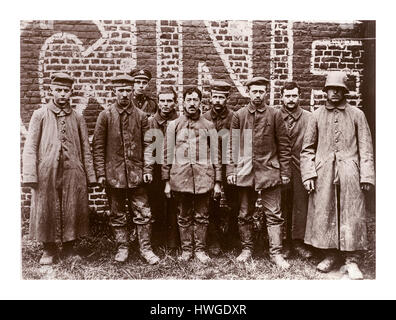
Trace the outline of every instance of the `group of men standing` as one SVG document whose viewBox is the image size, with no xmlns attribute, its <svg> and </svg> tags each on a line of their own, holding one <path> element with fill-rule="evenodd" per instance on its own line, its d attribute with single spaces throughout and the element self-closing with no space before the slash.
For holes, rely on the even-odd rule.
<svg viewBox="0 0 396 320">
<path fill-rule="evenodd" d="M 346 75 L 340 72 L 329 73 L 323 90 L 327 93 L 327 103 L 312 113 L 299 106 L 300 89 L 296 82 L 286 82 L 282 90 L 283 107 L 279 110 L 267 105 L 266 98 L 269 81 L 263 77 L 254 77 L 245 83 L 250 102 L 234 113 L 226 104 L 232 86 L 223 81 L 214 81 L 211 86 L 211 109 L 202 115 L 202 92 L 196 87 L 189 87 L 183 93 L 183 113 L 178 114 L 176 92 L 170 87 L 160 88 L 157 101 L 144 94 L 151 76 L 148 70 L 136 69 L 129 74 L 119 75 L 112 80 L 115 103 L 99 114 L 94 132 L 92 157 L 85 122 L 69 105 L 73 80 L 68 74 L 53 74 L 51 82 L 52 101 L 33 113 L 23 154 L 23 182 L 32 187 L 32 206 L 30 219 L 30 235 L 44 244 L 40 264 L 52 264 L 56 254 L 56 240 L 61 239 L 64 256 L 73 255 L 73 240 L 88 234 L 88 208 L 87 185 L 100 185 L 105 188 L 111 210 L 110 221 L 117 244 L 116 261 L 125 262 L 129 255 L 128 208 L 136 225 L 140 254 L 147 263 L 156 265 L 161 259 L 152 251 L 152 238 L 159 244 L 173 248 L 181 247 L 180 261 L 189 261 L 193 256 L 206 265 L 211 259 L 208 253 L 219 254 L 221 237 L 226 232 L 232 238 L 238 232 L 242 250 L 236 259 L 240 263 L 250 261 L 253 252 L 255 215 L 258 209 L 267 224 L 270 261 L 284 270 L 291 266 L 287 260 L 291 249 L 304 258 L 312 257 L 312 247 L 323 249 L 324 257 L 316 269 L 328 273 L 340 258 L 340 250 L 345 256 L 345 266 L 351 279 L 364 278 L 357 264 L 359 253 L 367 248 L 366 211 L 364 193 L 374 185 L 374 159 L 370 132 L 363 112 L 345 101 L 348 91 Z M 287 241 L 284 246 L 285 221 Z"/>
</svg>

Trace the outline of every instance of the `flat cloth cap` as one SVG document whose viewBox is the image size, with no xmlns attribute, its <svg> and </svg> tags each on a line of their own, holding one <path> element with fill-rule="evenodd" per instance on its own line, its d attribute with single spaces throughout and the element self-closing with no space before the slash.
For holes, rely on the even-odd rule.
<svg viewBox="0 0 396 320">
<path fill-rule="evenodd" d="M 130 73 L 131 76 L 135 79 L 145 79 L 149 81 L 152 77 L 151 73 L 147 69 L 143 69 L 137 68 L 138 69 L 133 69 Z"/>
<path fill-rule="evenodd" d="M 133 86 L 134 80 L 130 75 L 124 74 L 123 75 L 119 75 L 112 78 L 112 84 L 115 86 Z"/>
<path fill-rule="evenodd" d="M 269 84 L 269 80 L 267 78 L 263 77 L 254 77 L 249 80 L 246 81 L 245 86 L 250 87 L 248 86 L 255 85 L 265 85 Z"/>
<path fill-rule="evenodd" d="M 229 93 L 230 89 L 231 89 L 231 85 L 228 83 L 224 81 L 213 81 L 211 84 L 211 91 L 215 91 L 225 93 Z"/>
<path fill-rule="evenodd" d="M 72 87 L 74 80 L 71 76 L 65 73 L 55 73 L 51 75 L 51 84 L 56 85 Z"/>
</svg>

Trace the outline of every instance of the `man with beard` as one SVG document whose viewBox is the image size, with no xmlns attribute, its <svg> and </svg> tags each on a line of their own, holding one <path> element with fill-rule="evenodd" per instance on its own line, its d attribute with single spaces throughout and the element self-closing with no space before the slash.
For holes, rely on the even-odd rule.
<svg viewBox="0 0 396 320">
<path fill-rule="evenodd" d="M 209 252 L 214 255 L 219 255 L 221 250 L 220 245 L 221 240 L 226 240 L 230 244 L 234 235 L 238 232 L 236 226 L 237 198 L 237 193 L 234 186 L 226 184 L 226 156 L 229 139 L 229 131 L 232 117 L 234 112 L 227 107 L 227 101 L 231 87 L 231 85 L 224 81 L 214 81 L 211 85 L 211 109 L 202 116 L 214 124 L 219 137 L 219 147 L 221 152 L 222 174 L 222 190 L 221 197 L 215 201 L 211 198 L 208 234 Z M 220 238 L 222 234 L 227 237 Z"/>
<path fill-rule="evenodd" d="M 304 242 L 320 249 L 326 257 L 316 266 L 319 271 L 329 272 L 335 265 L 342 252 L 345 259 L 345 269 L 351 279 L 363 279 L 363 275 L 359 269 L 357 263 L 361 251 L 367 249 L 367 240 L 366 211 L 364 191 L 370 191 L 375 182 L 373 149 L 370 131 L 364 114 L 359 108 L 351 106 L 347 103 L 346 96 L 348 92 L 347 77 L 344 72 L 330 72 L 327 77 L 325 85 L 323 90 L 327 93 L 327 104 L 314 111 L 306 129 L 301 155 L 301 171 L 302 179 L 305 189 L 310 192 L 305 237 Z"/>
<path fill-rule="evenodd" d="M 98 181 L 103 187 L 107 185 L 108 196 L 111 209 L 110 223 L 113 228 L 118 248 L 115 257 L 116 262 L 125 262 L 128 258 L 129 252 L 128 241 L 126 203 L 128 199 L 128 209 L 133 212 L 133 221 L 137 226 L 137 230 L 140 253 L 143 259 L 150 264 L 155 264 L 159 262 L 159 258 L 153 253 L 151 246 L 151 226 L 152 218 L 146 190 L 142 184 L 152 182 L 151 166 L 144 160 L 144 152 L 151 141 L 145 140 L 145 135 L 149 128 L 147 115 L 132 104 L 131 99 L 133 92 L 133 78 L 128 75 L 119 75 L 112 79 L 113 89 L 116 99 L 115 103 L 99 114 L 95 128 L 93 144 L 94 160 Z"/>
<path fill-rule="evenodd" d="M 283 105 L 281 110 L 284 121 L 288 131 L 291 144 L 291 157 L 290 161 L 291 175 L 291 183 L 285 185 L 282 191 L 282 211 L 286 218 L 286 229 L 287 245 L 286 255 L 287 257 L 292 249 L 302 257 L 306 259 L 311 257 L 312 253 L 308 246 L 303 243 L 304 239 L 306 223 L 306 219 L 308 204 L 308 195 L 302 183 L 300 168 L 300 156 L 304 135 L 311 113 L 303 109 L 299 106 L 300 90 L 299 86 L 294 82 L 286 82 L 281 90 L 282 96 L 282 101 Z"/>
<path fill-rule="evenodd" d="M 145 112 L 149 115 L 152 115 L 156 113 L 158 109 L 158 106 L 155 98 L 153 98 L 147 94 L 147 90 L 149 81 L 151 80 L 152 76 L 149 70 L 137 68 L 130 72 L 131 77 L 134 79 L 133 94 L 132 102 L 137 108 Z"/>
<path fill-rule="evenodd" d="M 23 152 L 23 184 L 32 188 L 32 202 L 29 229 L 30 237 L 43 243 L 43 254 L 40 260 L 40 264 L 49 265 L 53 263 L 56 256 L 56 241 L 62 242 L 64 257 L 76 256 L 73 247 L 76 238 L 88 235 L 89 231 L 89 213 L 87 184 L 93 186 L 96 180 L 90 148 L 87 129 L 83 116 L 75 112 L 70 105 L 70 99 L 72 92 L 73 78 L 64 73 L 56 73 L 51 76 L 51 83 L 50 87 L 52 98 L 50 102 L 34 112 L 29 125 L 29 129 Z"/>
<path fill-rule="evenodd" d="M 214 190 L 214 196 L 219 196 L 221 192 L 221 165 L 218 160 L 217 135 L 213 124 L 201 116 L 200 106 L 202 94 L 198 88 L 192 87 L 184 91 L 184 114 L 177 119 L 170 122 L 167 130 L 164 154 L 164 164 L 162 168 L 162 177 L 165 182 L 164 192 L 169 199 L 173 195 L 178 209 L 177 216 L 182 250 L 182 254 L 178 260 L 187 261 L 191 259 L 194 251 L 196 259 L 205 264 L 211 260 L 205 251 L 206 247 L 207 228 L 209 221 L 209 206 L 210 196 Z"/>
<path fill-rule="evenodd" d="M 161 88 L 158 94 L 158 102 L 159 110 L 149 119 L 150 133 L 153 137 L 153 149 L 151 154 L 153 158 L 151 162 L 153 167 L 153 181 L 149 186 L 149 197 L 154 219 L 153 228 L 153 243 L 158 245 L 162 244 L 166 244 L 169 249 L 174 250 L 178 248 L 180 242 L 177 224 L 176 209 L 173 198 L 168 199 L 163 192 L 165 185 L 161 178 L 161 166 L 163 162 L 164 139 L 169 122 L 179 117 L 176 111 L 177 95 L 175 91 L 172 87 Z M 151 147 L 146 150 L 151 153 Z"/>
<path fill-rule="evenodd" d="M 269 82 L 265 77 L 255 77 L 246 82 L 247 90 L 250 97 L 250 103 L 236 112 L 232 119 L 231 126 L 230 163 L 227 167 L 227 183 L 238 186 L 239 202 L 239 209 L 238 222 L 242 248 L 242 252 L 237 258 L 237 262 L 245 262 L 252 257 L 253 243 L 253 215 L 256 200 L 259 193 L 266 220 L 269 242 L 270 260 L 277 266 L 285 270 L 291 266 L 282 256 L 282 229 L 284 221 L 281 211 L 281 184 L 287 184 L 290 180 L 290 170 L 289 166 L 291 149 L 288 133 L 280 111 L 266 105 L 265 99 L 267 86 Z"/>
</svg>

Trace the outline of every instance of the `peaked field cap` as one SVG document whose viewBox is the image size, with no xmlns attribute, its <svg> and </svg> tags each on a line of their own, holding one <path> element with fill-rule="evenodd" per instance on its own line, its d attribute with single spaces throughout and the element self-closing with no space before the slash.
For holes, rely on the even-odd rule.
<svg viewBox="0 0 396 320">
<path fill-rule="evenodd" d="M 248 86 L 255 85 L 265 85 L 269 84 L 269 80 L 267 78 L 263 77 L 253 77 L 245 82 L 245 86 L 250 87 Z"/>
<path fill-rule="evenodd" d="M 340 87 L 344 88 L 349 93 L 349 89 L 347 83 L 347 75 L 345 72 L 339 71 L 333 71 L 329 73 L 328 74 L 326 80 L 325 87 L 324 85 L 323 92 L 324 90 L 325 92 L 328 87 Z"/>
<path fill-rule="evenodd" d="M 134 82 L 134 80 L 131 76 L 126 74 L 121 74 L 123 75 L 120 75 L 113 77 L 111 81 L 114 86 L 132 86 Z"/>
<path fill-rule="evenodd" d="M 218 81 L 213 81 L 211 84 L 211 91 L 215 91 L 227 93 L 231 90 L 231 85 L 225 81 L 217 80 Z"/>
<path fill-rule="evenodd" d="M 152 77 L 151 73 L 149 70 L 145 69 L 135 68 L 137 69 L 133 69 L 130 73 L 130 77 L 131 76 L 135 79 L 145 79 L 149 81 Z"/>
<path fill-rule="evenodd" d="M 65 73 L 55 73 L 51 75 L 51 84 L 57 85 L 66 86 L 72 87 L 74 80 L 69 74 Z"/>
</svg>

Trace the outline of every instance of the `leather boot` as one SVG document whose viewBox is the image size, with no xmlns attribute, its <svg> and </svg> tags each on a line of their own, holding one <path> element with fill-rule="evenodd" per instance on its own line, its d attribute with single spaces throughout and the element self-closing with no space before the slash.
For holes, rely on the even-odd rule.
<svg viewBox="0 0 396 320">
<path fill-rule="evenodd" d="M 138 236 L 140 253 L 143 258 L 148 264 L 152 265 L 157 264 L 160 260 L 158 256 L 154 254 L 152 250 L 151 243 L 151 236 L 152 228 L 151 224 L 147 224 L 143 225 L 137 225 Z"/>
<path fill-rule="evenodd" d="M 242 251 L 240 255 L 236 258 L 237 262 L 245 262 L 252 257 L 253 243 L 253 226 L 250 224 L 246 224 L 242 225 L 239 225 L 239 231 L 241 242 L 242 247 Z"/>
<path fill-rule="evenodd" d="M 364 277 L 361 271 L 358 266 L 359 254 L 356 252 L 348 252 L 346 253 L 345 254 L 345 268 L 347 272 L 350 279 L 353 280 L 360 280 L 364 279 Z"/>
<path fill-rule="evenodd" d="M 293 240 L 293 250 L 301 257 L 305 259 L 308 259 L 312 257 L 313 255 L 313 254 L 309 247 L 301 240 Z"/>
<path fill-rule="evenodd" d="M 54 242 L 44 242 L 43 245 L 43 253 L 39 262 L 41 266 L 42 265 L 50 265 L 54 263 L 56 252 L 56 246 Z"/>
<path fill-rule="evenodd" d="M 185 227 L 179 226 L 180 238 L 182 251 L 182 255 L 177 258 L 181 261 L 187 261 L 191 259 L 193 254 L 193 244 L 194 230 L 192 225 Z"/>
<path fill-rule="evenodd" d="M 124 262 L 128 259 L 129 252 L 128 243 L 128 238 L 127 229 L 124 227 L 115 227 L 114 230 L 115 239 L 117 243 L 118 249 L 117 247 L 117 252 L 115 256 L 115 261 L 123 263 Z"/>
<path fill-rule="evenodd" d="M 62 255 L 64 259 L 72 258 L 76 258 L 79 259 L 80 257 L 74 249 L 75 241 L 67 241 L 69 242 L 64 242 L 62 245 Z"/>
<path fill-rule="evenodd" d="M 336 254 L 335 250 L 327 250 L 325 258 L 317 265 L 317 270 L 324 273 L 328 273 L 329 272 L 333 269 L 337 262 L 338 258 L 337 254 Z"/>
<path fill-rule="evenodd" d="M 274 263 L 274 264 L 282 269 L 288 269 L 291 265 L 286 261 L 282 255 L 282 246 L 283 248 L 282 241 L 283 243 L 282 234 L 282 230 L 281 226 L 268 226 L 267 228 L 269 241 L 270 261 Z"/>
<path fill-rule="evenodd" d="M 195 226 L 194 224 L 194 229 L 195 251 L 195 256 L 200 262 L 205 264 L 211 261 L 210 257 L 205 253 L 206 245 L 206 241 L 207 235 L 208 225 L 204 224 L 197 224 Z"/>
</svg>

